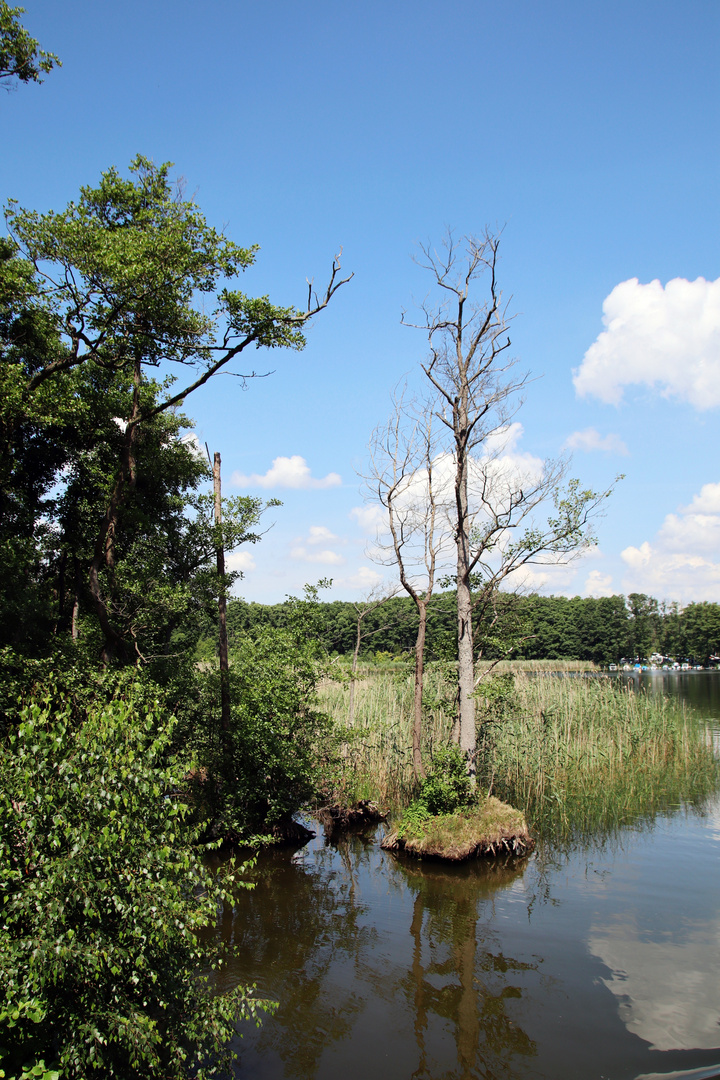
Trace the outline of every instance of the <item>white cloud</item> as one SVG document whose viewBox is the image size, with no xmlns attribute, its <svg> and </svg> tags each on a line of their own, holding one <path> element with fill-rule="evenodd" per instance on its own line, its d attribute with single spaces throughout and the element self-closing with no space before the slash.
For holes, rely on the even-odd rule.
<svg viewBox="0 0 720 1080">
<path fill-rule="evenodd" d="M 720 552 L 720 484 L 709 483 L 703 486 L 689 505 L 667 515 L 655 538 L 651 541 L 646 540 L 638 546 L 629 546 L 620 554 L 628 569 L 624 582 L 625 591 L 640 591 L 664 598 L 678 600 L 684 603 L 695 600 L 720 600 L 720 563 L 717 559 Z"/>
<path fill-rule="evenodd" d="M 581 366 L 574 371 L 573 379 L 578 395 L 593 396 L 617 406 L 622 399 L 625 387 L 636 383 L 659 388 L 663 396 L 679 398 L 702 411 L 720 405 L 720 281 L 672 279 L 664 288 L 658 279 L 643 285 L 635 278 L 617 285 L 603 303 L 603 322 L 606 328 L 586 352 Z"/>
<path fill-rule="evenodd" d="M 194 432 L 189 432 L 178 439 L 179 443 L 193 455 L 196 459 L 202 461 L 204 465 L 209 463 L 205 448 L 202 446 L 198 437 Z"/>
<path fill-rule="evenodd" d="M 344 565 L 345 559 L 336 552 L 329 549 L 317 550 L 310 550 L 306 547 L 302 546 L 292 547 L 290 553 L 290 557 L 295 560 L 311 563 L 318 563 L 331 566 L 335 566 Z"/>
<path fill-rule="evenodd" d="M 310 526 L 307 543 L 312 544 L 329 543 L 339 541 L 339 537 L 334 534 L 325 526 Z"/>
<path fill-rule="evenodd" d="M 689 511 L 704 514 L 720 514 L 720 483 L 709 483 L 702 486 L 700 493 L 695 495 L 691 504 L 685 509 Z"/>
<path fill-rule="evenodd" d="M 362 566 L 352 575 L 334 580 L 334 585 L 339 588 L 348 588 L 356 590 L 369 591 L 383 582 L 383 575 L 376 570 L 366 565 Z"/>
<path fill-rule="evenodd" d="M 588 452 L 599 451 L 624 455 L 628 454 L 627 446 L 618 435 L 611 433 L 602 437 L 596 429 L 591 427 L 580 431 L 573 432 L 567 439 L 565 444 L 568 449 Z"/>
<path fill-rule="evenodd" d="M 518 493 L 522 491 L 534 511 L 541 501 L 534 496 L 544 474 L 545 462 L 518 447 L 524 431 L 521 423 L 513 422 L 493 433 L 482 445 L 481 452 L 468 463 L 468 486 L 473 526 L 482 529 L 483 525 L 511 512 L 517 520 Z M 405 539 L 404 556 L 408 574 L 421 580 L 425 572 L 425 513 L 428 502 L 428 471 L 423 468 L 403 478 L 396 487 L 395 507 L 402 524 Z M 437 510 L 434 540 L 440 573 L 453 565 L 455 554 L 453 535 L 456 463 L 453 453 L 443 452 L 434 458 L 432 464 L 432 482 Z M 353 508 L 348 515 L 356 521 L 368 538 L 366 555 L 380 564 L 394 562 L 387 513 L 379 504 L 370 502 L 366 506 Z M 541 588 L 552 579 L 544 571 L 523 571 L 522 584 L 527 579 L 532 588 Z M 497 535 L 490 559 L 496 559 L 512 538 L 511 530 L 507 530 Z M 524 526 L 530 524 L 531 512 Z"/>
<path fill-rule="evenodd" d="M 614 591 L 612 584 L 612 576 L 608 574 L 604 575 L 601 571 L 593 570 L 588 574 L 583 591 L 584 596 L 597 598 L 610 596 L 614 595 Z"/>
<path fill-rule="evenodd" d="M 251 571 L 256 569 L 256 564 L 252 553 L 248 551 L 238 550 L 226 555 L 225 561 L 226 569 L 230 572 L 234 572 L 238 571 L 242 572 Z"/>
<path fill-rule="evenodd" d="M 306 537 L 297 537 L 290 551 L 290 557 L 295 560 L 310 563 L 317 563 L 332 566 L 339 566 L 345 564 L 345 559 L 337 552 L 328 546 L 320 548 L 319 545 L 326 545 L 344 543 L 342 539 L 334 534 L 326 526 L 311 526 Z"/>
<path fill-rule="evenodd" d="M 264 475 L 254 474 L 248 476 L 237 472 L 232 473 L 231 482 L 234 486 L 246 487 L 305 489 L 322 489 L 339 486 L 342 481 L 339 474 L 332 472 L 321 478 L 312 477 L 310 468 L 304 458 L 298 455 L 287 457 L 280 456 L 274 459 L 271 467 Z"/>
<path fill-rule="evenodd" d="M 352 508 L 348 516 L 358 524 L 364 533 L 368 535 L 375 536 L 378 529 L 386 526 L 386 512 L 383 507 L 376 503 L 369 503 L 366 505 Z"/>
<path fill-rule="evenodd" d="M 577 594 L 577 589 L 572 585 L 577 574 L 577 566 L 571 564 L 541 565 L 526 564 L 520 567 L 507 578 L 503 588 L 530 593 L 538 592 L 547 594 L 572 596 Z"/>
</svg>

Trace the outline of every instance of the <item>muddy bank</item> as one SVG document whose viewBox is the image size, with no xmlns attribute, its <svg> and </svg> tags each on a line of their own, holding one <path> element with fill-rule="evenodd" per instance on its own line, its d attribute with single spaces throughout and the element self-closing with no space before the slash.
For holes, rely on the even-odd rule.
<svg viewBox="0 0 720 1080">
<path fill-rule="evenodd" d="M 386 820 L 389 812 L 380 810 L 377 804 L 369 800 L 362 800 L 353 806 L 348 807 L 337 804 L 329 805 L 318 809 L 312 814 L 323 827 L 327 838 L 332 837 L 350 829 L 377 824 Z"/>
</svg>

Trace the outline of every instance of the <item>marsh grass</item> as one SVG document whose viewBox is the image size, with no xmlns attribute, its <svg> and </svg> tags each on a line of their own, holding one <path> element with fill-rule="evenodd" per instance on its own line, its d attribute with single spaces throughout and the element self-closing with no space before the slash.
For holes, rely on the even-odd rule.
<svg viewBox="0 0 720 1080">
<path fill-rule="evenodd" d="M 719 766 L 702 721 L 678 700 L 639 692 L 605 678 L 586 679 L 519 676 L 501 714 L 489 718 L 480 733 L 478 767 L 484 782 L 502 798 L 524 810 L 533 831 L 569 837 L 594 835 L 599 829 L 612 830 L 677 808 L 681 804 L 699 805 L 720 781 Z"/>
<path fill-rule="evenodd" d="M 590 661 L 564 660 L 502 660 L 495 662 L 480 661 L 476 666 L 477 673 L 482 671 L 497 675 L 498 674 L 530 672 L 535 673 L 568 673 L 597 672 L 601 670 L 598 665 Z"/>
<path fill-rule="evenodd" d="M 653 817 L 682 805 L 699 805 L 720 783 L 719 766 L 702 721 L 677 700 L 639 693 L 604 677 L 566 677 L 518 672 L 493 675 L 478 696 L 479 735 L 478 778 L 485 790 L 522 811 L 534 836 L 573 837 L 593 835 Z M 367 665 L 360 668 L 355 694 L 355 725 L 344 729 L 339 784 L 342 799 L 371 798 L 397 811 L 413 798 L 411 743 L 412 684 L 406 671 L 378 671 Z M 423 751 L 425 761 L 451 738 L 454 713 L 453 675 L 439 665 L 430 665 L 427 674 Z M 347 685 L 328 680 L 321 687 L 323 705 L 343 727 L 347 714 Z"/>
</svg>

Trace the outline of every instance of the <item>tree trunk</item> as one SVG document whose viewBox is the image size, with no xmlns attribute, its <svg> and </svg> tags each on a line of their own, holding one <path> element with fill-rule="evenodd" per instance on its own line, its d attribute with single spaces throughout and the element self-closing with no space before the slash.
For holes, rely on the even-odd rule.
<svg viewBox="0 0 720 1080">
<path fill-rule="evenodd" d="M 458 570 L 457 602 L 458 612 L 458 697 L 459 743 L 467 759 L 469 773 L 474 784 L 476 744 L 474 683 L 474 664 L 472 630 L 472 605 L 471 594 L 467 578 L 461 579 L 460 567 Z"/>
<path fill-rule="evenodd" d="M 112 571 L 115 564 L 114 541 L 122 503 L 128 492 L 135 488 L 137 478 L 135 452 L 140 411 L 141 360 L 139 354 L 135 359 L 133 383 L 133 404 L 130 418 L 126 426 L 121 464 L 111 497 L 102 520 L 89 573 L 89 588 L 104 638 L 101 659 L 104 668 L 110 664 L 118 650 L 122 651 L 125 644 L 121 635 L 111 623 L 108 603 L 102 594 L 99 575 L 103 565 Z"/>
<path fill-rule="evenodd" d="M 71 636 L 74 643 L 79 639 L 79 627 L 78 622 L 79 618 L 80 602 L 81 576 L 78 560 L 74 557 L 73 561 L 74 565 L 74 587 L 72 611 L 71 622 Z"/>
<path fill-rule="evenodd" d="M 65 625 L 66 581 L 67 551 L 63 551 L 60 557 L 58 569 L 57 604 L 58 612 L 55 627 L 55 633 L 63 629 Z"/>
<path fill-rule="evenodd" d="M 467 404 L 462 400 L 456 430 L 460 435 L 456 443 L 456 501 L 457 523 L 456 539 L 457 551 L 457 607 L 458 629 L 458 726 L 459 744 L 466 757 L 469 776 L 474 787 L 476 771 L 476 744 L 474 682 L 474 654 L 472 620 L 472 602 L 470 582 L 471 553 L 470 546 L 470 522 L 468 500 L 468 456 L 465 435 L 467 428 Z"/>
<path fill-rule="evenodd" d="M 219 653 L 221 704 L 221 724 L 224 745 L 227 751 L 230 726 L 230 700 L 228 647 L 226 617 L 226 598 L 224 544 L 220 535 L 217 551 L 217 570 L 219 586 L 218 601 L 219 623 Z M 214 455 L 213 471 L 216 527 L 222 525 L 221 480 L 221 455 L 217 451 Z"/>
<path fill-rule="evenodd" d="M 415 646 L 414 708 L 412 739 L 413 766 L 414 778 L 416 782 L 425 776 L 422 760 L 421 749 L 422 721 L 422 702 L 424 675 L 424 658 L 427 618 L 427 606 L 426 601 L 416 601 L 419 617 L 419 623 Z"/>
</svg>

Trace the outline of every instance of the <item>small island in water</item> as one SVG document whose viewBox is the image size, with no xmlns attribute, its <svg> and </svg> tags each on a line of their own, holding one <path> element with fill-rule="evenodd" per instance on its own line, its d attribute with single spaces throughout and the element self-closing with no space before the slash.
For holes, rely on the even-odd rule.
<svg viewBox="0 0 720 1080">
<path fill-rule="evenodd" d="M 491 795 L 472 807 L 451 813 L 425 817 L 415 814 L 407 815 L 380 843 L 383 849 L 424 858 L 442 859 L 456 862 L 478 857 L 510 854 L 520 856 L 529 854 L 535 846 L 522 813 Z"/>
</svg>

